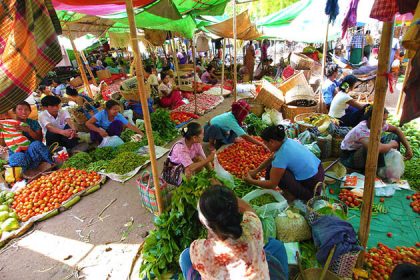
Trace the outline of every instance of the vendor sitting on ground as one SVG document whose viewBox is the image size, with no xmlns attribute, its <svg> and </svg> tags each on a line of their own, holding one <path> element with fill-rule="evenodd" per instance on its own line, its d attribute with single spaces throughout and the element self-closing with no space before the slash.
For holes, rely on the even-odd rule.
<svg viewBox="0 0 420 280">
<path fill-rule="evenodd" d="M 185 169 L 185 175 L 189 177 L 200 171 L 205 167 L 210 170 L 212 169 L 211 163 L 214 159 L 215 152 L 212 152 L 207 158 L 204 152 L 202 146 L 203 130 L 200 124 L 194 122 L 190 122 L 187 126 L 183 128 L 181 132 L 183 136 L 181 140 L 175 143 L 168 157 L 172 163 L 177 164 L 182 164 Z"/>
<path fill-rule="evenodd" d="M 13 149 L 9 149 L 9 165 L 12 167 L 22 167 L 23 171 L 31 169 L 36 169 L 42 162 L 53 163 L 48 149 L 42 142 L 42 131 L 39 123 L 35 120 L 29 118 L 31 111 L 30 105 L 27 102 L 23 101 L 14 107 L 14 111 L 16 114 L 16 120 L 22 123 L 15 127 L 26 139 L 19 137 L 14 142 L 15 147 Z M 0 145 L 6 146 L 5 140 L 6 142 L 10 136 L 5 132 L 0 132 Z M 29 140 L 29 146 L 23 146 L 28 144 L 26 140 Z"/>
<path fill-rule="evenodd" d="M 328 109 L 330 108 L 331 104 L 332 101 L 334 97 L 338 92 L 338 81 L 336 80 L 338 76 L 338 72 L 339 68 L 336 64 L 332 64 L 327 67 L 326 72 L 327 79 L 326 79 L 324 84 L 322 88 L 322 93 L 324 102 Z"/>
<path fill-rule="evenodd" d="M 169 108 L 174 109 L 182 105 L 184 105 L 183 98 L 181 92 L 177 87 L 173 87 L 171 83 L 170 82 L 170 78 L 169 74 L 165 73 L 164 72 L 161 76 L 162 83 L 160 84 L 158 88 L 160 95 L 160 105 L 165 108 Z"/>
<path fill-rule="evenodd" d="M 201 81 L 206 84 L 209 84 L 214 85 L 218 83 L 218 80 L 215 74 L 214 73 L 216 69 L 215 68 L 211 63 L 207 68 L 205 72 L 203 73 L 201 77 Z"/>
<path fill-rule="evenodd" d="M 274 155 L 262 163 L 258 168 L 251 170 L 245 180 L 247 182 L 260 187 L 272 189 L 279 187 L 283 190 L 285 197 L 290 201 L 297 199 L 306 201 L 313 197 L 314 193 L 314 188 L 319 182 L 323 182 L 324 178 L 324 170 L 320 161 L 316 156 L 300 143 L 292 139 L 287 138 L 285 128 L 281 125 L 276 126 L 271 126 L 263 130 L 261 136 L 267 146 Z M 266 180 L 257 180 L 257 173 L 266 170 Z"/>
<path fill-rule="evenodd" d="M 369 105 L 365 110 L 364 120 L 351 130 L 345 137 L 341 144 L 341 151 L 340 160 L 346 167 L 362 171 L 363 172 L 365 168 L 365 164 L 367 156 L 367 151 L 369 140 L 373 106 Z M 381 142 L 379 145 L 379 150 L 378 167 L 385 167 L 384 155 L 392 149 L 400 149 L 400 142 L 405 148 L 405 160 L 410 160 L 413 156 L 413 152 L 406 138 L 401 130 L 397 127 L 387 124 L 386 121 L 388 117 L 388 112 L 385 107 L 382 127 L 382 131 L 391 133 L 381 136 Z"/>
<path fill-rule="evenodd" d="M 339 91 L 334 97 L 331 103 L 329 112 L 329 116 L 334 118 L 339 119 L 341 126 L 351 127 L 355 126 L 363 120 L 363 110 L 366 105 L 359 103 L 352 98 L 349 94 L 353 89 L 357 81 L 356 77 L 352 75 L 347 75 L 343 80 L 339 87 Z"/>
<path fill-rule="evenodd" d="M 81 112 L 85 115 L 87 119 L 88 119 L 92 118 L 91 117 L 90 111 L 91 112 L 95 115 L 98 111 L 93 104 L 93 100 L 87 96 L 78 93 L 76 89 L 70 86 L 69 85 L 66 89 L 66 97 L 71 101 L 75 102 L 80 108 Z"/>
<path fill-rule="evenodd" d="M 238 101 L 233 103 L 231 112 L 227 112 L 217 116 L 213 117 L 209 122 L 204 128 L 204 142 L 209 142 L 209 149 L 212 150 L 219 149 L 222 145 L 227 144 L 233 143 L 240 137 L 249 142 L 262 146 L 267 149 L 267 147 L 262 143 L 256 140 L 252 137 L 248 135 L 242 127 L 242 123 L 245 119 L 249 113 L 250 107 L 248 103 L 243 100 Z"/>
<path fill-rule="evenodd" d="M 93 116 L 86 122 L 86 126 L 90 131 L 90 135 L 92 142 L 97 143 L 101 143 L 104 137 L 113 136 L 120 136 L 123 130 L 127 128 L 143 136 L 143 132 L 135 126 L 129 123 L 127 119 L 120 113 L 121 105 L 117 101 L 113 100 L 108 100 L 105 105 L 105 109 L 97 113 Z"/>
<path fill-rule="evenodd" d="M 59 146 L 65 147 L 70 150 L 78 145 L 77 131 L 76 127 L 71 119 L 69 112 L 60 108 L 61 101 L 59 97 L 55 96 L 46 96 L 41 100 L 41 104 L 45 110 L 40 113 L 38 120 L 45 134 L 46 140 L 46 145 L 49 146 L 57 142 Z"/>
<path fill-rule="evenodd" d="M 200 221 L 208 231 L 207 239 L 199 239 L 192 242 L 189 248 L 185 249 L 180 256 L 180 266 L 185 279 L 207 279 L 274 279 L 279 280 L 288 279 L 288 271 L 287 254 L 283 243 L 273 238 L 264 246 L 262 223 L 251 206 L 241 199 L 236 197 L 233 191 L 223 186 L 216 185 L 208 188 L 201 196 L 197 207 Z"/>
</svg>

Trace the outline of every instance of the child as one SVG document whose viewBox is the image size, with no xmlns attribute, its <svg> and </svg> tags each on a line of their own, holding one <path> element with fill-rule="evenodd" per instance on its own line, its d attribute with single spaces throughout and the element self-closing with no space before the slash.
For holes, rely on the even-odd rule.
<svg viewBox="0 0 420 280">
<path fill-rule="evenodd" d="M 107 101 L 111 99 L 111 94 L 112 94 L 109 88 L 109 87 L 106 82 L 102 81 L 100 84 L 100 90 L 102 97 L 104 101 Z"/>
<path fill-rule="evenodd" d="M 61 146 L 71 149 L 75 147 L 78 143 L 77 130 L 74 124 L 71 120 L 70 114 L 66 111 L 61 109 L 60 108 L 61 99 L 55 96 L 45 96 L 41 101 L 44 110 L 39 116 L 39 121 L 44 132 L 46 136 L 46 142 L 47 146 L 49 146 L 56 142 Z"/>
</svg>

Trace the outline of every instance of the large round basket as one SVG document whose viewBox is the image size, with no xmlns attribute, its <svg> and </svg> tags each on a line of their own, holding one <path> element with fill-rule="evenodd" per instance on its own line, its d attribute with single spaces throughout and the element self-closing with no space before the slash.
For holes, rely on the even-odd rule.
<svg viewBox="0 0 420 280">
<path fill-rule="evenodd" d="M 120 89 L 120 93 L 124 98 L 124 99 L 132 101 L 140 102 L 140 98 L 138 89 L 137 88 L 126 90 Z"/>
<path fill-rule="evenodd" d="M 298 115 L 305 113 L 314 113 L 317 111 L 318 107 L 318 105 L 316 105 L 308 107 L 302 107 L 287 105 L 284 104 L 282 107 L 282 111 L 283 117 L 284 119 L 288 119 L 293 122 L 295 121 L 295 117 Z"/>
<path fill-rule="evenodd" d="M 307 79 L 306 79 L 304 74 L 303 71 L 299 71 L 298 73 L 292 76 L 288 79 L 279 85 L 279 89 L 283 92 L 284 95 L 290 90 L 296 86 L 299 85 L 305 85 L 309 86 Z"/>
<path fill-rule="evenodd" d="M 293 68 L 297 70 L 311 70 L 314 64 L 314 60 L 303 54 L 299 53 L 292 53 L 292 54 L 290 58 L 290 63 Z"/>
<path fill-rule="evenodd" d="M 307 123 L 303 120 L 307 117 L 310 117 L 316 115 L 321 115 L 323 114 L 319 113 L 309 112 L 311 113 L 306 113 L 300 114 L 294 117 L 294 122 L 298 124 L 300 133 L 301 133 L 310 128 L 313 128 L 314 126 L 314 125 Z"/>
<path fill-rule="evenodd" d="M 264 110 L 265 106 L 253 98 L 246 98 L 244 99 L 250 106 L 250 112 L 251 112 L 256 115 L 256 116 L 261 117 L 264 112 Z"/>
</svg>

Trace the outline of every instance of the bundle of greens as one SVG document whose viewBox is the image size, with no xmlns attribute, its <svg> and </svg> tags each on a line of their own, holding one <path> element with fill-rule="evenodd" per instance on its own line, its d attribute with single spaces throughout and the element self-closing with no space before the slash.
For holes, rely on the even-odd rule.
<svg viewBox="0 0 420 280">
<path fill-rule="evenodd" d="M 251 200 L 250 203 L 251 205 L 256 206 L 262 206 L 270 203 L 277 202 L 275 198 L 270 194 L 264 194 L 260 196 Z"/>
<path fill-rule="evenodd" d="M 153 131 L 152 133 L 153 135 L 154 140 L 154 144 L 157 146 L 164 146 L 167 142 L 163 140 L 160 136 L 158 132 Z M 148 144 L 148 142 L 147 137 L 144 137 L 140 142 L 142 146 L 147 146 Z"/>
<path fill-rule="evenodd" d="M 93 162 L 88 165 L 86 169 L 86 171 L 90 172 L 95 171 L 93 172 L 98 172 L 102 171 L 106 169 L 109 163 L 109 161 L 107 160 L 100 160 Z"/>
<path fill-rule="evenodd" d="M 66 168 L 71 167 L 80 170 L 85 170 L 89 164 L 94 160 L 92 158 L 88 153 L 84 152 L 78 152 L 67 160 L 63 165 L 63 168 Z"/>
<path fill-rule="evenodd" d="M 170 112 L 167 110 L 159 108 L 160 109 L 156 109 L 156 111 L 151 114 L 151 122 L 153 131 L 157 132 L 160 136 L 161 139 L 166 142 L 169 142 L 178 136 L 179 134 L 178 130 L 176 128 L 175 123 L 171 120 L 170 116 Z"/>
<path fill-rule="evenodd" d="M 144 146 L 142 142 L 128 142 L 119 146 L 114 150 L 113 155 L 116 156 L 122 153 L 128 152 L 132 152 L 134 153 L 138 151 L 142 146 Z"/>
<path fill-rule="evenodd" d="M 145 156 L 141 156 L 133 152 L 124 152 L 119 154 L 106 165 L 105 172 L 108 173 L 113 173 L 122 175 L 130 172 L 142 165 L 149 159 Z"/>
<path fill-rule="evenodd" d="M 131 137 L 135 135 L 136 134 L 135 132 L 131 130 L 126 128 L 121 134 L 120 137 L 124 142 L 129 142 L 131 141 Z"/>
<path fill-rule="evenodd" d="M 260 135 L 263 130 L 268 126 L 263 120 L 254 114 L 252 113 L 250 113 L 246 118 L 244 121 L 244 122 L 247 126 L 247 130 L 248 134 L 253 135 Z"/>
<path fill-rule="evenodd" d="M 108 160 L 109 160 L 113 159 L 114 155 L 113 156 L 114 148 L 112 147 L 104 147 L 100 148 L 97 148 L 88 153 L 92 157 L 93 161 Z"/>
</svg>

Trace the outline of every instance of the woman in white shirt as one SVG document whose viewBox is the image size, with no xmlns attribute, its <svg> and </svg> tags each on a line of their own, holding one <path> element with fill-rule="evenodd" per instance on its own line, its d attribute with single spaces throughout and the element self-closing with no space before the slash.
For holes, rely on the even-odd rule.
<svg viewBox="0 0 420 280">
<path fill-rule="evenodd" d="M 359 122 L 363 120 L 363 110 L 366 105 L 359 103 L 352 98 L 348 93 L 352 91 L 357 81 L 356 77 L 352 75 L 347 75 L 343 80 L 339 87 L 339 91 L 334 97 L 331 103 L 329 112 L 329 116 L 334 118 L 339 119 L 341 126 L 345 126 L 352 127 L 356 126 Z"/>
</svg>

